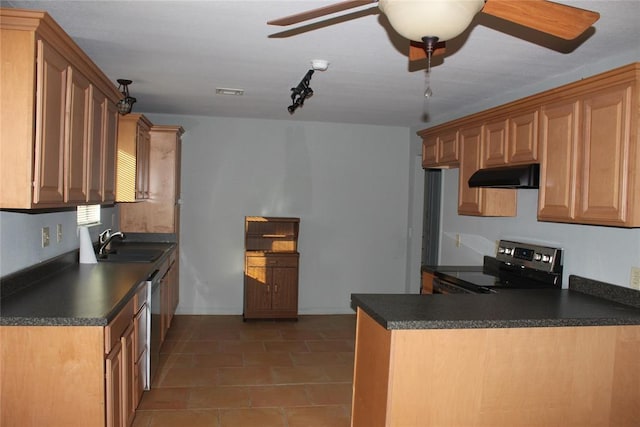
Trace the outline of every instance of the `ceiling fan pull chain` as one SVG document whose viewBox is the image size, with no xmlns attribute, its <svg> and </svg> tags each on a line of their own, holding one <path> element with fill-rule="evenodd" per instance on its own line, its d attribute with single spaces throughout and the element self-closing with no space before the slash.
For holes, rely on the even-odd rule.
<svg viewBox="0 0 640 427">
<path fill-rule="evenodd" d="M 427 56 L 427 64 L 425 86 L 426 86 L 424 94 L 425 98 L 430 98 L 433 94 L 432 90 L 430 87 L 431 58 L 435 46 L 438 41 L 438 37 L 430 36 L 426 36 L 422 38 L 424 43 Z"/>
<path fill-rule="evenodd" d="M 426 98 L 430 98 L 433 94 L 432 90 L 430 86 L 430 70 L 427 69 L 426 71 L 425 80 L 425 88 L 424 97 Z"/>
</svg>

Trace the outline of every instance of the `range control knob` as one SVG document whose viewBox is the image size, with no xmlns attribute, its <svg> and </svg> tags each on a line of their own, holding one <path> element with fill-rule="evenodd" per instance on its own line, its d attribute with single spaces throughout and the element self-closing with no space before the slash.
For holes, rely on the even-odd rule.
<svg viewBox="0 0 640 427">
<path fill-rule="evenodd" d="M 505 248 L 504 251 L 505 254 L 508 255 L 512 255 L 513 253 L 513 249 L 511 248 Z"/>
<path fill-rule="evenodd" d="M 550 263 L 551 261 L 551 256 L 547 255 L 542 255 L 542 262 L 545 263 Z"/>
<path fill-rule="evenodd" d="M 498 249 L 498 253 L 501 254 L 505 253 L 505 248 L 503 247 L 499 247 Z"/>
<path fill-rule="evenodd" d="M 541 261 L 542 257 L 542 254 L 538 253 L 535 253 L 534 256 L 534 260 L 537 261 Z"/>
</svg>

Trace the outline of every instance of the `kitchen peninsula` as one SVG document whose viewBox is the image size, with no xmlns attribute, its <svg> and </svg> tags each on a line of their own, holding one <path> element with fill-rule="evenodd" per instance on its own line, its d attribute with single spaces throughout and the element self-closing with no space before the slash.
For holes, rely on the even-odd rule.
<svg viewBox="0 0 640 427">
<path fill-rule="evenodd" d="M 352 427 L 399 426 L 525 426 L 569 425 L 632 426 L 640 423 L 640 322 L 640 307 L 616 302 L 584 293 L 590 288 L 584 279 L 571 276 L 569 290 L 511 290 L 493 294 L 429 295 L 352 294 L 352 304 L 357 310 L 357 322 Z"/>
</svg>

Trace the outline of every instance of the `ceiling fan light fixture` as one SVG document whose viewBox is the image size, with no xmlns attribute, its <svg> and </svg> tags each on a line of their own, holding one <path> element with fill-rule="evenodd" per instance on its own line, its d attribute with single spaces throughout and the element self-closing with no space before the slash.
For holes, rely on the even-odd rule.
<svg viewBox="0 0 640 427">
<path fill-rule="evenodd" d="M 420 42 L 424 36 L 435 36 L 441 41 L 450 40 L 461 34 L 470 24 L 474 17 L 484 7 L 484 0 L 379 0 L 379 8 L 387 17 L 394 30 L 407 39 Z"/>
</svg>

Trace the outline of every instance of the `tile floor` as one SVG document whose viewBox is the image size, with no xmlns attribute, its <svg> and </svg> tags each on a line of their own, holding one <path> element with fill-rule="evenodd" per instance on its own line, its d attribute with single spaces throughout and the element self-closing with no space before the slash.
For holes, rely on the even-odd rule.
<svg viewBox="0 0 640 427">
<path fill-rule="evenodd" d="M 355 315 L 328 315 L 324 316 L 300 316 L 299 321 L 242 321 L 242 316 L 175 316 L 162 350 L 161 362 L 151 390 L 145 393 L 136 413 L 133 427 L 341 427 L 350 425 L 355 328 Z"/>
</svg>

